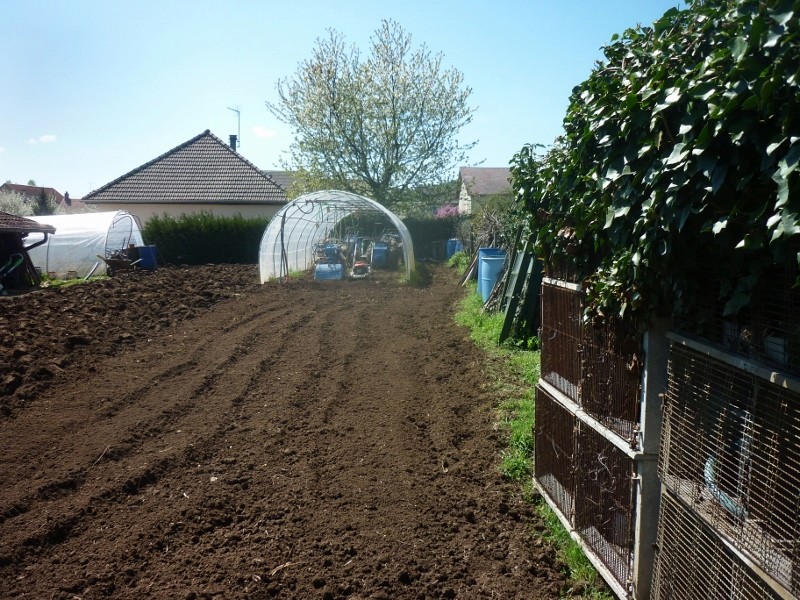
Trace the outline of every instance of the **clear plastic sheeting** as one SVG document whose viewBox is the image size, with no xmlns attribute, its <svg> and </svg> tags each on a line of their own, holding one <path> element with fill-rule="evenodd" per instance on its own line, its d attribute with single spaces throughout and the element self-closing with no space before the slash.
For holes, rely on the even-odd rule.
<svg viewBox="0 0 800 600">
<path fill-rule="evenodd" d="M 415 268 L 412 240 L 406 227 L 396 215 L 375 201 L 353 193 L 335 190 L 327 190 L 302 195 L 286 205 L 272 218 L 261 240 L 259 256 L 260 279 L 261 283 L 274 279 L 283 279 L 291 273 L 311 269 L 315 261 L 315 247 L 326 240 L 341 235 L 342 224 L 353 215 L 365 216 L 380 215 L 389 221 L 400 237 L 407 276 L 409 280 Z"/>
<path fill-rule="evenodd" d="M 98 257 L 108 258 L 116 251 L 126 249 L 129 245 L 142 246 L 143 242 L 140 225 L 137 217 L 125 211 L 111 211 L 79 214 L 38 216 L 31 218 L 37 222 L 55 227 L 56 233 L 48 236 L 46 243 L 29 250 L 29 255 L 35 267 L 39 267 L 43 273 L 53 274 L 57 277 L 63 278 L 72 271 L 77 277 L 106 274 L 106 263 Z M 43 238 L 42 234 L 29 234 L 25 239 L 26 246 L 30 246 Z"/>
</svg>

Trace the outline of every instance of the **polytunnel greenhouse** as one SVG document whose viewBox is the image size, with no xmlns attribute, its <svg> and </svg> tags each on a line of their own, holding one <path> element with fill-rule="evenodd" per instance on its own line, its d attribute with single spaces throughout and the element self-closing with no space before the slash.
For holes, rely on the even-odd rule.
<svg viewBox="0 0 800 600">
<path fill-rule="evenodd" d="M 415 268 L 413 246 L 409 232 L 399 217 L 374 200 L 345 191 L 327 190 L 302 195 L 286 205 L 272 218 L 262 237 L 259 254 L 260 281 L 285 280 L 292 272 L 313 271 L 316 279 L 338 279 L 366 276 L 375 268 L 390 269 L 404 267 L 409 280 Z"/>
<path fill-rule="evenodd" d="M 55 227 L 55 234 L 50 235 L 45 243 L 30 250 L 29 255 L 34 265 L 40 268 L 43 273 L 52 273 L 62 278 L 71 272 L 77 277 L 106 274 L 107 270 L 106 263 L 99 257 L 109 257 L 113 252 L 125 249 L 130 245 L 143 246 L 143 241 L 140 224 L 137 217 L 125 211 L 103 212 L 41 216 L 31 217 L 35 221 Z M 43 234 L 31 234 L 25 241 L 30 245 L 43 238 Z"/>
</svg>

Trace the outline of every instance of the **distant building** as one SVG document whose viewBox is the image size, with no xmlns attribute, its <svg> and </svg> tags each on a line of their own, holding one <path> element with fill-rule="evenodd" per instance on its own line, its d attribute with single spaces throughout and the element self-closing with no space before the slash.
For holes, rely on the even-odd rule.
<svg viewBox="0 0 800 600">
<path fill-rule="evenodd" d="M 63 202 L 65 196 L 53 188 L 31 185 L 16 184 L 7 182 L 0 186 L 0 191 L 13 192 L 25 197 L 27 202 L 39 204 L 44 207 L 48 199 L 52 200 L 53 204 L 57 206 Z"/>
<path fill-rule="evenodd" d="M 80 199 L 71 199 L 68 192 L 63 194 L 51 187 L 34 186 L 9 183 L 6 183 L 0 186 L 0 191 L 14 192 L 23 196 L 27 202 L 37 204 L 43 208 L 49 198 L 58 213 L 74 213 L 87 212 L 87 208 Z M 47 212 L 40 210 L 39 213 Z"/>
<path fill-rule="evenodd" d="M 286 191 L 269 176 L 239 154 L 233 148 L 207 130 L 202 133 L 85 196 L 83 202 L 101 211 L 124 210 L 139 217 L 143 224 L 154 216 L 168 215 L 176 218 L 186 214 L 206 212 L 219 216 L 234 216 L 238 214 L 244 217 L 266 216 L 272 218 L 287 201 Z"/>
<path fill-rule="evenodd" d="M 294 172 L 281 170 L 263 170 L 262 172 L 271 178 L 287 195 L 294 182 Z"/>
<path fill-rule="evenodd" d="M 510 181 L 510 170 L 506 168 L 480 167 L 461 167 L 459 171 L 458 186 L 459 193 L 458 198 L 458 214 L 465 215 L 473 214 L 477 208 L 491 198 L 501 196 L 507 196 L 513 193 Z"/>
</svg>

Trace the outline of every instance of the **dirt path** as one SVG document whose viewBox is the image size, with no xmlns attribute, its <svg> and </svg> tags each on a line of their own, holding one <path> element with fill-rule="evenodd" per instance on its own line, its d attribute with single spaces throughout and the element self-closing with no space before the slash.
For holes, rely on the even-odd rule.
<svg viewBox="0 0 800 600">
<path fill-rule="evenodd" d="M 103 283 L 0 300 L 0 591 L 8 598 L 554 598 L 564 584 L 552 551 L 528 535 L 535 518 L 497 471 L 499 440 L 492 427 L 496 399 L 487 390 L 481 355 L 451 319 L 453 304 L 464 293 L 447 271 L 432 267 L 428 283 L 416 288 L 387 280 L 257 285 L 255 267 L 204 267 L 125 275 Z"/>
</svg>

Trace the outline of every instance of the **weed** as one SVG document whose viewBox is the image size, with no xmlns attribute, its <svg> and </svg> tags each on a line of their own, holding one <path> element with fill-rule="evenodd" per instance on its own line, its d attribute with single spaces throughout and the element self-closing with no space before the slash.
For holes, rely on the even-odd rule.
<svg viewBox="0 0 800 600">
<path fill-rule="evenodd" d="M 464 273 L 469 266 L 470 262 L 470 258 L 466 253 L 462 251 L 458 251 L 453 254 L 447 261 L 447 265 L 449 268 L 456 269 Z"/>
</svg>

